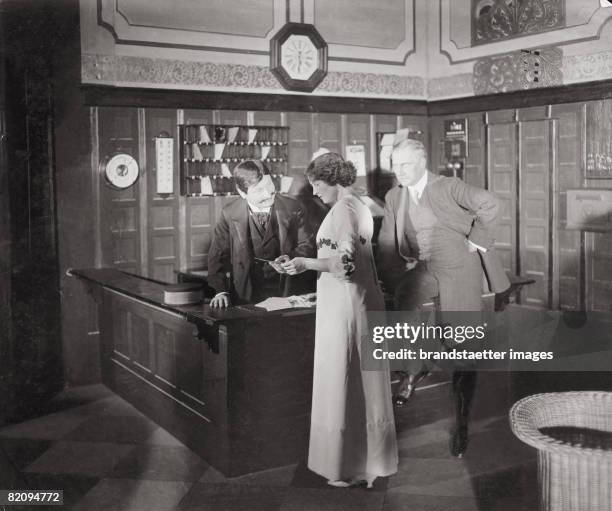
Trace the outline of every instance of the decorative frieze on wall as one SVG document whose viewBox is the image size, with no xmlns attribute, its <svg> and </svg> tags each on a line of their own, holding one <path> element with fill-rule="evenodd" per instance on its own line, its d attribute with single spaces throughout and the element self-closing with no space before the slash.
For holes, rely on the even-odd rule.
<svg viewBox="0 0 612 511">
<path fill-rule="evenodd" d="M 563 66 L 563 70 L 566 83 L 581 81 L 589 81 L 607 79 L 612 78 L 612 51 L 606 51 L 588 55 L 569 56 L 564 58 Z"/>
<path fill-rule="evenodd" d="M 428 98 L 450 97 L 457 96 L 465 96 L 474 94 L 473 77 L 472 73 L 464 73 L 447 77 L 430 79 L 427 84 Z"/>
<path fill-rule="evenodd" d="M 247 89 L 255 91 L 274 90 L 284 90 L 278 82 L 267 66 L 224 64 L 125 56 L 112 56 L 84 54 L 82 58 L 82 83 L 98 83 L 124 85 L 145 85 L 181 87 L 195 89 Z M 426 91 L 423 78 L 399 75 L 341 72 L 329 72 L 315 92 L 340 93 L 378 96 L 409 97 L 423 97 Z"/>
<path fill-rule="evenodd" d="M 497 57 L 484 58 L 477 60 L 474 66 L 473 87 L 475 95 L 488 94 L 533 88 L 563 85 L 563 73 L 562 69 L 563 55 L 561 48 L 555 47 L 550 47 L 539 50 L 519 51 Z"/>
<path fill-rule="evenodd" d="M 508 39 L 513 37 L 544 32 L 565 26 L 565 0 L 472 0 L 472 44 L 475 45 Z"/>
</svg>

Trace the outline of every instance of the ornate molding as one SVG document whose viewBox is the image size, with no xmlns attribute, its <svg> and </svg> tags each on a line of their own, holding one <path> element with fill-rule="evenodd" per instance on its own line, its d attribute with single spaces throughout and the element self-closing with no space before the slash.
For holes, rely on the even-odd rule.
<svg viewBox="0 0 612 511">
<path fill-rule="evenodd" d="M 569 56 L 564 58 L 563 63 L 563 71 L 566 83 L 581 81 L 591 81 L 612 78 L 612 51 L 606 51 L 588 55 Z"/>
<path fill-rule="evenodd" d="M 555 47 L 529 52 L 519 51 L 502 56 L 479 59 L 474 65 L 473 88 L 476 95 L 488 94 L 554 86 L 563 84 L 562 59 L 563 54 L 562 49 Z"/>
<path fill-rule="evenodd" d="M 554 30 L 565 26 L 565 0 L 519 0 L 509 3 L 504 0 L 472 0 L 472 45 L 489 43 L 495 41 L 504 40 L 514 37 Z"/>
<path fill-rule="evenodd" d="M 552 45 L 561 46 L 598 39 L 603 26 L 612 18 L 612 9 L 599 8 L 589 20 L 584 24 L 548 31 L 544 33 L 532 34 L 516 38 L 468 47 L 459 48 L 452 39 L 451 32 L 451 26 L 452 22 L 450 2 L 454 0 L 439 0 L 440 4 L 440 53 L 446 56 L 451 64 L 466 62 L 488 57 L 492 57 L 526 49 Z"/>
<path fill-rule="evenodd" d="M 429 80 L 427 84 L 428 98 L 434 98 L 460 96 L 470 96 L 474 94 L 473 79 L 473 73 L 464 73 L 447 77 L 433 78 Z"/>
<path fill-rule="evenodd" d="M 268 67 L 251 65 L 237 65 L 125 56 L 112 56 L 84 54 L 81 60 L 82 83 L 141 86 L 172 87 L 186 89 L 215 90 L 282 91 L 282 88 Z M 424 81 L 421 77 L 404 76 L 387 74 L 381 75 L 369 73 L 330 72 L 317 88 L 316 92 L 353 95 L 393 97 L 399 98 L 412 97 L 424 97 L 425 91 Z"/>
</svg>

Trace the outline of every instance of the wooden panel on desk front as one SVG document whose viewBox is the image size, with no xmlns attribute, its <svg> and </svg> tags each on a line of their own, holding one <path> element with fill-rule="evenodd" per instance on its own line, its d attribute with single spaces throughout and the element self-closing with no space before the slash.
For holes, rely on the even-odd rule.
<svg viewBox="0 0 612 511">
<path fill-rule="evenodd" d="M 297 462 L 305 458 L 308 442 L 314 344 L 314 314 L 278 315 L 254 314 L 252 318 L 223 322 L 201 333 L 206 336 L 218 336 L 219 353 L 210 352 L 207 342 L 197 337 L 197 328 L 181 316 L 105 288 L 101 312 L 103 382 L 225 474 L 233 476 Z"/>
</svg>

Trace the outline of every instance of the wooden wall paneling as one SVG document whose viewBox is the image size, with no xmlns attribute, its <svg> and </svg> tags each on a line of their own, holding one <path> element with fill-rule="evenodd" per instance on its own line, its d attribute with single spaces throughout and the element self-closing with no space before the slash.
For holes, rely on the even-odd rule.
<svg viewBox="0 0 612 511">
<path fill-rule="evenodd" d="M 421 139 L 425 144 L 428 139 L 428 119 L 426 116 L 412 115 L 405 115 L 401 116 L 398 116 L 398 128 L 408 128 L 412 131 L 422 131 L 422 137 Z"/>
<path fill-rule="evenodd" d="M 373 191 L 378 198 L 383 199 L 388 190 L 395 186 L 396 182 L 395 175 L 390 171 L 383 171 L 378 168 L 378 158 L 377 133 L 392 133 L 396 131 L 400 122 L 400 116 L 394 115 L 371 115 L 371 154 L 370 159 L 372 168 L 374 172 L 373 178 L 375 182 L 375 188 Z"/>
<path fill-rule="evenodd" d="M 181 269 L 188 270 L 199 270 L 207 267 L 208 248 L 212 239 L 212 232 L 216 221 L 215 204 L 214 198 L 210 197 L 197 198 L 189 197 L 181 197 L 185 205 L 183 229 L 184 240 L 180 240 L 184 244 L 185 258 Z M 211 124 L 213 120 L 213 110 L 184 109 L 181 116 L 183 124 Z"/>
<path fill-rule="evenodd" d="M 558 302 L 561 309 L 569 309 L 576 310 L 582 307 L 583 284 L 581 268 L 581 241 L 580 231 L 566 230 L 566 189 L 581 187 L 581 175 L 583 171 L 582 160 L 581 104 L 569 104 L 553 106 L 551 114 L 553 118 L 557 119 L 558 125 L 556 132 L 556 167 L 557 171 L 555 193 L 557 197 L 557 213 L 554 218 L 555 224 L 554 228 L 558 234 L 553 249 L 554 256 L 559 278 Z"/>
<path fill-rule="evenodd" d="M 486 161 L 486 133 L 484 119 L 484 115 L 480 113 L 465 116 L 468 120 L 468 154 L 465 162 L 464 177 L 465 182 L 471 185 L 483 188 L 488 188 L 485 163 Z"/>
<path fill-rule="evenodd" d="M 207 197 L 197 198 L 191 197 L 186 199 L 187 205 L 185 234 L 187 241 L 187 260 L 186 269 L 198 270 L 207 268 L 207 261 L 210 244 L 212 239 L 217 217 L 217 211 L 220 211 L 220 204 L 217 206 L 217 197 Z"/>
<path fill-rule="evenodd" d="M 612 312 L 612 233 L 608 232 L 603 233 L 585 232 L 586 247 L 585 260 L 585 268 L 588 285 L 586 291 L 586 306 L 588 310 L 607 312 Z M 612 179 L 586 179 L 586 188 L 612 188 Z"/>
<path fill-rule="evenodd" d="M 517 121 L 540 120 L 545 119 L 550 117 L 550 105 L 543 105 L 541 106 L 537 106 L 517 109 Z"/>
<path fill-rule="evenodd" d="M 212 110 L 185 109 L 183 111 L 183 124 L 209 124 L 213 122 L 213 115 Z"/>
<path fill-rule="evenodd" d="M 243 125 L 247 124 L 247 111 L 231 110 L 219 110 L 219 120 L 220 124 L 239 125 Z"/>
<path fill-rule="evenodd" d="M 503 210 L 497 225 L 495 236 L 495 246 L 499 254 L 504 268 L 516 275 L 520 270 L 517 254 L 517 169 L 518 165 L 516 148 L 517 144 L 517 125 L 513 123 L 487 124 L 487 149 L 488 189 L 497 194 L 503 203 Z"/>
<path fill-rule="evenodd" d="M 507 109 L 505 110 L 488 111 L 486 114 L 486 122 L 489 124 L 495 124 L 512 122 L 516 121 L 517 115 L 517 111 L 514 109 Z"/>
<path fill-rule="evenodd" d="M 149 221 L 151 214 L 148 202 L 149 198 L 148 189 L 150 188 L 148 166 L 150 161 L 147 157 L 145 109 L 140 107 L 137 112 L 138 120 L 138 158 L 140 169 L 140 177 L 137 183 L 139 196 L 142 200 L 139 201 L 139 209 L 140 235 L 139 239 L 140 247 L 140 262 L 141 274 L 148 277 L 150 276 L 149 259 L 150 259 L 149 252 L 150 241 L 149 230 Z"/>
<path fill-rule="evenodd" d="M 356 185 L 368 190 L 370 194 L 375 193 L 375 188 L 376 184 L 374 180 L 376 175 L 369 163 L 370 161 L 370 155 L 372 151 L 370 139 L 370 115 L 366 114 L 361 115 L 355 114 L 347 114 L 344 116 L 345 126 L 345 139 L 342 144 L 343 146 L 343 156 L 346 156 L 345 145 L 363 145 L 365 149 L 366 176 L 357 178 Z"/>
<path fill-rule="evenodd" d="M 148 276 L 156 280 L 167 282 L 176 282 L 175 271 L 180 269 L 180 239 L 181 233 L 179 215 L 178 142 L 179 144 L 176 111 L 171 109 L 147 109 L 145 124 L 146 169 L 144 177 L 147 183 L 147 211 L 148 215 L 147 242 L 149 255 L 148 260 Z M 175 192 L 166 198 L 156 194 L 156 184 L 155 137 L 164 131 L 174 138 L 175 144 L 174 159 L 175 163 L 174 188 Z"/>
<path fill-rule="evenodd" d="M 140 265 L 140 223 L 139 206 L 140 196 L 137 184 L 125 190 L 115 190 L 105 183 L 104 177 L 100 174 L 99 178 L 102 182 L 100 192 L 101 212 L 100 219 L 101 223 L 100 230 L 102 254 L 102 266 L 116 267 L 129 272 L 140 274 L 143 270 Z M 101 159 L 118 152 L 129 153 L 138 160 L 139 156 L 138 137 L 138 117 L 136 108 L 110 108 L 99 108 L 99 153 Z"/>
<path fill-rule="evenodd" d="M 606 233 L 582 232 L 584 243 L 585 299 L 586 310 L 592 310 L 610 312 L 612 300 L 612 233 Z M 582 186 L 589 188 L 612 188 L 612 179 L 586 179 L 585 172 L 588 152 L 610 153 L 610 140 L 605 138 L 605 133 L 610 133 L 612 121 L 606 116 L 602 114 L 610 109 L 610 99 L 595 105 L 584 104 L 582 108 L 583 133 L 584 137 L 583 152 Z M 591 115 L 595 108 L 599 115 Z"/>
<path fill-rule="evenodd" d="M 590 271 L 588 276 L 591 284 L 587 298 L 588 310 L 600 311 L 608 313 L 612 311 L 612 233 L 594 233 L 588 233 L 588 238 L 591 238 L 591 243 L 592 249 L 589 254 L 590 258 L 590 262 L 589 267 Z M 607 188 L 612 187 L 612 183 L 608 181 Z M 597 187 L 603 187 L 603 183 Z"/>
<path fill-rule="evenodd" d="M 99 138 L 100 134 L 99 127 L 99 109 L 96 107 L 91 107 L 89 113 L 91 144 L 91 196 L 94 209 L 93 211 L 94 223 L 94 249 L 95 267 L 98 268 L 102 266 L 102 252 L 101 229 L 102 225 L 101 218 L 101 209 L 102 205 L 101 196 L 101 188 L 104 184 L 100 178 L 99 173 L 99 164 L 102 159 L 100 152 L 101 148 Z"/>
<path fill-rule="evenodd" d="M 550 228 L 551 199 L 550 186 L 551 171 L 550 136 L 550 121 L 527 121 L 519 123 L 519 150 L 520 154 L 519 167 L 519 223 L 520 235 L 519 244 L 521 273 L 537 281 L 530 286 L 526 286 L 522 292 L 522 300 L 525 305 L 549 309 L 552 305 L 550 251 L 550 242 L 552 234 Z"/>
<path fill-rule="evenodd" d="M 343 140 L 342 135 L 342 123 L 341 114 L 327 114 L 317 114 L 318 134 L 318 139 L 315 140 L 314 147 L 324 147 L 339 154 L 344 154 Z"/>
<path fill-rule="evenodd" d="M 281 112 L 267 111 L 256 111 L 252 112 L 254 125 L 269 126 L 283 126 L 283 121 Z"/>
<path fill-rule="evenodd" d="M 428 127 L 428 132 L 429 148 L 428 155 L 429 159 L 428 164 L 431 171 L 435 173 L 439 173 L 444 170 L 446 161 L 445 162 L 444 149 L 444 132 L 443 130 L 444 118 L 440 117 L 430 119 Z"/>
<path fill-rule="evenodd" d="M 288 112 L 287 116 L 288 120 L 290 141 L 289 151 L 290 157 L 289 174 L 293 176 L 299 176 L 303 175 L 312 157 L 312 146 L 314 141 L 313 132 L 313 124 L 311 121 L 311 114 L 305 113 Z"/>
</svg>

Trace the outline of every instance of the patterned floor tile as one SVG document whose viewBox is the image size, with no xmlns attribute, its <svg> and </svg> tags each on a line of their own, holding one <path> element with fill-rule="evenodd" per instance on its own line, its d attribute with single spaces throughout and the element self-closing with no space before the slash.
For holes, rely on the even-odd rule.
<svg viewBox="0 0 612 511">
<path fill-rule="evenodd" d="M 278 511 L 288 489 L 271 486 L 262 486 L 235 484 L 209 484 L 195 483 L 189 492 L 177 506 L 176 511 L 243 511 L 247 510 L 268 511 Z"/>
<path fill-rule="evenodd" d="M 176 506 L 189 490 L 192 483 L 160 481 L 144 481 L 125 479 L 103 479 L 91 490 L 85 496 L 77 505 L 73 507 L 73 511 L 169 511 L 174 510 Z"/>
<path fill-rule="evenodd" d="M 390 493 L 386 496 L 382 511 L 486 511 L 491 511 L 487 508 L 482 508 L 477 500 L 473 498 L 467 498 L 447 497 L 412 494 L 396 494 Z"/>
<path fill-rule="evenodd" d="M 81 416 L 75 415 L 69 412 L 59 412 L 34 419 L 0 428 L 0 437 L 33 439 L 48 440 L 59 440 L 82 424 L 88 418 Z"/>
<path fill-rule="evenodd" d="M 120 397 L 114 394 L 105 398 L 96 400 L 90 403 L 75 407 L 68 410 L 72 413 L 85 415 L 112 416 L 133 416 L 144 417 L 146 416 L 129 403 Z"/>
<path fill-rule="evenodd" d="M 152 434 L 146 439 L 146 444 L 162 446 L 173 447 L 186 447 L 183 443 L 174 436 L 161 427 L 159 427 L 152 432 Z"/>
<path fill-rule="evenodd" d="M 111 472 L 115 465 L 134 449 L 134 445 L 103 443 L 64 441 L 56 443 L 36 460 L 25 468 L 24 472 L 55 474 L 78 474 L 95 477 L 104 477 Z"/>
<path fill-rule="evenodd" d="M 85 494 L 99 482 L 99 478 L 73 474 L 46 474 L 24 473 L 24 478 L 28 489 L 33 490 L 63 490 L 63 496 L 64 504 L 61 508 L 45 507 L 37 506 L 34 510 L 49 509 L 54 509 L 67 510 L 72 508 L 76 503 L 82 499 Z M 14 508 L 20 511 L 24 508 Z"/>
<path fill-rule="evenodd" d="M 114 468 L 110 476 L 114 478 L 123 478 L 176 481 L 197 481 L 205 471 L 207 465 L 201 458 L 186 447 L 142 446 L 137 446 Z"/>
<path fill-rule="evenodd" d="M 334 488 L 330 487 L 330 490 L 324 489 L 302 488 L 289 488 L 286 496 L 279 511 L 352 511 L 356 510 L 365 511 L 382 511 L 385 493 L 368 490 L 363 488 Z"/>
<path fill-rule="evenodd" d="M 47 440 L 36 440 L 16 438 L 0 438 L 0 456 L 4 456 L 16 470 L 21 470 L 43 454 L 53 443 Z"/>
<path fill-rule="evenodd" d="M 212 484 L 217 483 L 226 483 L 231 480 L 225 476 L 219 471 L 212 466 L 208 466 L 205 470 L 199 481 L 201 483 L 208 483 Z"/>
<path fill-rule="evenodd" d="M 231 484 L 245 484 L 267 486 L 275 486 L 286 487 L 290 485 L 294 477 L 297 465 L 289 465 L 289 466 L 266 470 L 229 479 L 227 480 Z"/>
<path fill-rule="evenodd" d="M 46 408 L 47 413 L 51 413 L 75 408 L 80 406 L 87 405 L 102 399 L 108 398 L 113 396 L 112 391 L 100 383 L 93 385 L 87 385 L 70 388 L 65 390 L 51 400 Z"/>
<path fill-rule="evenodd" d="M 147 418 L 133 415 L 129 416 L 108 415 L 110 416 L 91 417 L 76 428 L 63 438 L 66 440 L 100 442 L 129 443 L 144 444 L 158 427 L 157 425 Z"/>
</svg>

